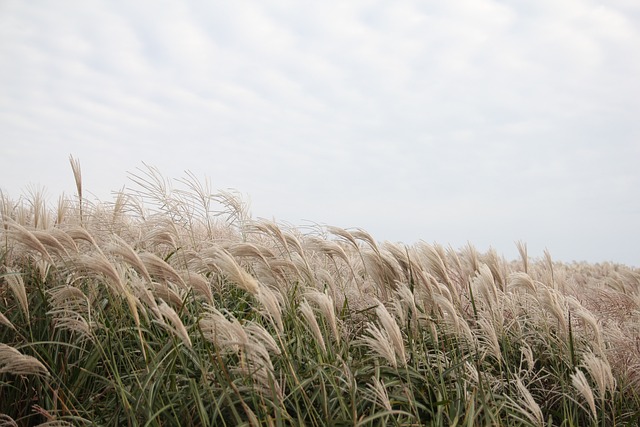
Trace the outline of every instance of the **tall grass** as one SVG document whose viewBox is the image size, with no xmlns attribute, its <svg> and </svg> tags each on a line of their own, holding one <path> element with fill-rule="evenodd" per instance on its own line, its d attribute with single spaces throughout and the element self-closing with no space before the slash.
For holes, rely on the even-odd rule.
<svg viewBox="0 0 640 427">
<path fill-rule="evenodd" d="M 132 187 L 117 194 L 113 202 L 92 202 L 83 196 L 79 162 L 70 159 L 78 193 L 75 199 L 62 198 L 50 209 L 39 193 L 15 200 L 0 192 L 0 424 L 5 425 L 117 425 L 140 426 L 195 425 L 552 425 L 571 426 L 630 425 L 640 421 L 640 331 L 640 271 L 619 264 L 557 264 L 547 252 L 542 259 L 530 259 L 524 243 L 517 243 L 521 260 L 508 262 L 492 251 L 482 254 L 470 245 L 459 250 L 423 243 L 410 246 L 378 242 L 364 230 L 327 227 L 308 233 L 272 222 L 252 219 L 245 204 L 232 193 L 214 193 L 191 174 L 174 182 L 164 179 L 157 170 L 148 166 L 131 175 Z"/>
</svg>

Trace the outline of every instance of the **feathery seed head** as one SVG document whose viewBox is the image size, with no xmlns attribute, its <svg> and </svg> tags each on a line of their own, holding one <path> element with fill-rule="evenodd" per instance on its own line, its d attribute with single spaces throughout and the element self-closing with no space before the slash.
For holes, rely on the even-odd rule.
<svg viewBox="0 0 640 427">
<path fill-rule="evenodd" d="M 16 329 L 15 327 L 4 314 L 0 312 L 0 324 L 3 324 L 11 329 L 15 330 Z"/>
<path fill-rule="evenodd" d="M 260 287 L 256 279 L 238 265 L 238 264 L 228 251 L 221 249 L 215 249 L 211 252 L 212 257 L 207 259 L 212 261 L 229 279 L 242 289 L 254 295 L 257 295 Z"/>
<path fill-rule="evenodd" d="M 613 375 L 611 367 L 609 363 L 605 359 L 601 358 L 590 352 L 585 354 L 581 365 L 585 368 L 595 383 L 597 394 L 600 399 L 604 399 L 608 389 L 612 394 L 615 390 L 616 386 L 616 381 Z"/>
<path fill-rule="evenodd" d="M 334 338 L 338 344 L 340 341 L 340 335 L 338 329 L 338 322 L 336 314 L 336 308 L 333 299 L 329 295 L 312 288 L 305 293 L 305 297 L 317 304 L 325 319 L 328 323 L 334 337 Z"/>
<path fill-rule="evenodd" d="M 177 313 L 168 305 L 163 301 L 162 301 L 158 307 L 162 315 L 167 319 L 168 319 L 172 327 L 170 329 L 174 334 L 177 337 L 188 347 L 191 348 L 192 347 L 192 343 L 189 336 L 187 331 L 183 323 Z"/>
<path fill-rule="evenodd" d="M 305 319 L 310 330 L 316 341 L 322 350 L 323 353 L 326 353 L 326 348 L 324 338 L 320 329 L 319 325 L 311 307 L 305 299 L 299 304 L 299 309 L 301 313 Z"/>
<path fill-rule="evenodd" d="M 401 331 L 397 323 L 385 307 L 380 301 L 376 300 L 377 304 L 376 313 L 381 324 L 386 332 L 386 334 L 391 340 L 395 352 L 399 359 L 402 366 L 406 363 L 406 357 L 404 343 Z"/>
<path fill-rule="evenodd" d="M 369 324 L 366 329 L 366 333 L 361 340 L 363 344 L 371 349 L 375 353 L 389 362 L 389 364 L 397 369 L 398 363 L 396 356 L 396 352 L 391 342 L 391 338 L 388 333 L 384 328 L 381 328 L 374 324 Z"/>
<path fill-rule="evenodd" d="M 541 408 L 535 400 L 530 392 L 519 377 L 516 380 L 516 388 L 520 396 L 521 405 L 516 405 L 532 424 L 541 427 L 545 425 L 544 417 Z"/>
<path fill-rule="evenodd" d="M 383 380 L 381 380 L 377 377 L 372 377 L 372 383 L 367 384 L 367 388 L 371 391 L 374 397 L 374 401 L 387 411 L 391 411 L 392 408 L 388 394 Z"/>
<path fill-rule="evenodd" d="M 593 392 L 583 371 L 577 369 L 575 373 L 571 375 L 572 384 L 576 389 L 583 397 L 587 402 L 594 420 L 598 419 L 597 418 L 597 411 L 594 397 Z"/>
<path fill-rule="evenodd" d="M 256 297 L 260 302 L 263 308 L 262 313 L 266 314 L 268 318 L 269 318 L 273 321 L 279 332 L 284 332 L 284 327 L 282 319 L 282 314 L 281 303 L 276 295 L 282 296 L 280 293 L 272 290 L 265 285 L 259 285 L 259 288 Z"/>
<path fill-rule="evenodd" d="M 0 374 L 5 373 L 16 375 L 27 375 L 48 376 L 49 374 L 47 369 L 39 360 L 34 357 L 22 354 L 18 350 L 3 343 L 0 343 Z"/>
<path fill-rule="evenodd" d="M 28 299 L 24 282 L 21 273 L 14 271 L 10 269 L 7 269 L 7 272 L 3 275 L 5 280 L 8 284 L 16 300 L 18 301 L 24 315 L 28 323 L 30 320 Z"/>
</svg>

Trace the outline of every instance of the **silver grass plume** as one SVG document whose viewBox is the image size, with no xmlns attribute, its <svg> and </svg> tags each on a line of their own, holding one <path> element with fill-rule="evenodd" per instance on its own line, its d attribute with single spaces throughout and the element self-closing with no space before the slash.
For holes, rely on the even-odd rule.
<svg viewBox="0 0 640 427">
<path fill-rule="evenodd" d="M 123 239 L 115 234 L 113 242 L 107 247 L 107 251 L 112 254 L 120 256 L 130 265 L 135 268 L 138 272 L 146 281 L 151 282 L 151 277 L 147 268 L 135 250 Z"/>
<path fill-rule="evenodd" d="M 449 276 L 445 253 L 440 245 L 431 245 L 424 243 L 420 246 L 422 254 L 426 257 L 427 263 L 430 269 L 439 280 L 450 288 L 453 288 L 453 284 Z"/>
<path fill-rule="evenodd" d="M 11 329 L 15 330 L 15 327 L 9 320 L 1 311 L 0 313 L 0 324 L 3 324 Z"/>
<path fill-rule="evenodd" d="M 79 160 L 74 158 L 70 154 L 69 159 L 75 181 L 79 204 L 79 214 L 80 224 L 83 225 L 83 194 L 82 177 L 80 164 Z"/>
<path fill-rule="evenodd" d="M 498 290 L 495 283 L 494 277 L 490 269 L 486 264 L 482 263 L 476 276 L 471 283 L 479 292 L 478 298 L 479 296 L 488 305 L 489 310 L 494 310 L 498 308 Z"/>
<path fill-rule="evenodd" d="M 34 357 L 22 354 L 16 349 L 0 342 L 0 374 L 7 373 L 15 375 L 25 375 L 48 376 L 49 374 L 47 369 L 39 360 Z"/>
<path fill-rule="evenodd" d="M 575 373 L 571 375 L 572 384 L 580 394 L 587 402 L 594 420 L 597 420 L 597 411 L 594 397 L 593 392 L 583 371 L 577 369 Z"/>
<path fill-rule="evenodd" d="M 135 275 L 131 275 L 128 282 L 134 295 L 138 300 L 141 303 L 147 306 L 148 310 L 143 310 L 143 312 L 147 318 L 146 313 L 151 312 L 156 320 L 162 320 L 162 314 L 157 304 L 155 296 L 150 288 L 156 284 L 147 282 L 143 279 Z M 164 300 L 166 296 L 165 294 L 158 298 Z"/>
<path fill-rule="evenodd" d="M 186 271 L 184 274 L 184 280 L 193 290 L 196 295 L 202 297 L 207 303 L 212 304 L 214 303 L 214 299 L 213 294 L 209 280 L 205 278 L 202 274 Z"/>
<path fill-rule="evenodd" d="M 4 414 L 0 414 L 0 427 L 19 427 L 17 423 L 13 418 L 8 415 Z"/>
<path fill-rule="evenodd" d="M 380 322 L 391 338 L 395 351 L 399 358 L 401 365 L 405 366 L 406 360 L 405 347 L 401 331 L 396 321 L 388 311 L 382 302 L 377 301 L 378 305 L 376 309 L 376 313 Z"/>
<path fill-rule="evenodd" d="M 91 311 L 91 304 L 87 296 L 77 287 L 70 285 L 62 285 L 48 291 L 50 298 L 51 309 L 47 314 L 51 316 L 53 320 L 54 327 L 77 333 L 83 339 L 93 340 L 93 329 L 96 323 L 92 320 Z"/>
<path fill-rule="evenodd" d="M 240 348 L 248 342 L 248 337 L 242 326 L 236 318 L 230 315 L 231 319 L 227 319 L 219 310 L 212 306 L 207 306 L 205 313 L 199 322 L 200 327 L 203 333 L 203 337 L 221 349 L 230 349 L 234 352 L 238 352 Z"/>
<path fill-rule="evenodd" d="M 600 354 L 604 354 L 605 350 L 605 346 L 603 338 L 603 331 L 593 313 L 586 308 L 573 296 L 568 296 L 566 300 L 573 313 L 576 317 L 584 322 L 592 329 L 595 339 L 595 345 L 596 349 Z"/>
<path fill-rule="evenodd" d="M 284 327 L 282 319 L 282 312 L 281 303 L 278 297 L 282 298 L 282 295 L 278 292 L 271 289 L 265 285 L 259 284 L 256 297 L 261 304 L 263 308 L 261 311 L 264 315 L 274 323 L 280 333 L 284 333 Z"/>
<path fill-rule="evenodd" d="M 45 247 L 35 235 L 24 227 L 13 220 L 9 220 L 4 223 L 10 230 L 9 234 L 13 240 L 24 245 L 29 248 L 39 253 L 48 263 L 53 264 L 53 260 Z"/>
<path fill-rule="evenodd" d="M 171 283 L 165 283 L 151 282 L 151 291 L 154 297 L 161 299 L 175 307 L 179 308 L 183 306 L 183 296 L 175 286 Z"/>
<path fill-rule="evenodd" d="M 73 226 L 65 230 L 66 234 L 73 240 L 75 241 L 79 240 L 88 242 L 95 248 L 101 251 L 96 241 L 93 237 L 85 228 L 77 226 Z"/>
<path fill-rule="evenodd" d="M 510 275 L 508 281 L 508 290 L 517 290 L 521 289 L 533 295 L 536 295 L 537 289 L 538 287 L 534 281 L 529 274 L 521 272 L 515 272 Z"/>
<path fill-rule="evenodd" d="M 315 250 L 320 252 L 331 258 L 331 259 L 336 258 L 341 259 L 351 269 L 351 262 L 344 249 L 341 245 L 334 241 L 329 240 L 311 236 L 307 240 L 308 244 Z M 353 270 L 350 271 L 353 273 Z"/>
<path fill-rule="evenodd" d="M 520 349 L 521 356 L 520 367 L 520 372 L 524 371 L 528 374 L 534 370 L 535 366 L 535 362 L 532 349 L 525 341 Z M 526 368 L 524 368 L 524 364 L 526 361 Z"/>
<path fill-rule="evenodd" d="M 164 317 L 164 318 L 168 319 L 171 326 L 168 329 L 177 337 L 188 347 L 191 348 L 192 344 L 186 328 L 178 315 L 167 303 L 163 301 L 158 306 L 159 310 Z"/>
<path fill-rule="evenodd" d="M 225 248 L 234 258 L 245 257 L 257 260 L 261 262 L 266 266 L 269 267 L 269 259 L 273 259 L 275 256 L 273 252 L 269 249 L 260 245 L 247 242 L 237 242 L 239 243 L 234 243 Z"/>
<path fill-rule="evenodd" d="M 34 230 L 33 229 L 32 233 L 44 246 L 53 249 L 55 253 L 59 256 L 64 256 L 67 258 L 70 256 L 66 249 L 50 231 Z"/>
<path fill-rule="evenodd" d="M 516 387 L 519 397 L 518 401 L 507 395 L 510 405 L 526 418 L 532 425 L 543 427 L 545 424 L 543 413 L 540 407 L 533 397 L 530 392 L 519 377 L 516 378 Z"/>
<path fill-rule="evenodd" d="M 483 316 L 477 320 L 477 324 L 479 331 L 483 333 L 479 338 L 479 342 L 485 346 L 501 366 L 503 359 L 496 329 L 493 321 L 489 318 Z"/>
<path fill-rule="evenodd" d="M 581 366 L 583 366 L 589 374 L 596 386 L 597 395 L 603 404 L 608 390 L 613 394 L 616 388 L 616 381 L 613 375 L 611 367 L 608 361 L 590 352 L 583 356 Z"/>
<path fill-rule="evenodd" d="M 265 392 L 273 385 L 277 393 L 281 393 L 278 384 L 274 379 L 273 368 L 269 353 L 280 354 L 280 350 L 273 339 L 264 328 L 257 324 L 248 321 L 244 328 L 232 314 L 230 321 L 219 311 L 215 308 L 210 306 L 199 323 L 201 329 L 205 338 L 216 345 L 221 351 L 230 351 L 240 355 L 240 362 L 239 371 L 248 376 Z"/>
<path fill-rule="evenodd" d="M 208 256 L 203 260 L 214 265 L 225 274 L 230 281 L 234 282 L 237 286 L 253 295 L 257 295 L 260 288 L 256 279 L 238 265 L 238 264 L 227 250 L 215 248 L 209 251 Z"/>
<path fill-rule="evenodd" d="M 377 377 L 372 377 L 372 383 L 367 384 L 367 388 L 372 392 L 374 398 L 373 401 L 379 404 L 383 408 L 388 411 L 392 411 L 392 408 L 388 394 L 383 380 L 381 380 Z"/>
<path fill-rule="evenodd" d="M 18 302 L 21 308 L 23 314 L 28 323 L 30 322 L 29 307 L 28 298 L 26 292 L 26 290 L 22 276 L 22 274 L 16 271 L 7 268 L 7 272 L 3 275 L 5 280 L 9 286 L 15 298 Z"/>
<path fill-rule="evenodd" d="M 161 258 L 154 254 L 149 252 L 142 252 L 137 255 L 144 265 L 149 275 L 159 278 L 166 281 L 170 281 L 180 286 L 181 288 L 186 289 L 187 287 L 183 279 L 174 268 Z"/>
<path fill-rule="evenodd" d="M 306 300 L 304 300 L 300 303 L 299 308 L 300 312 L 307 323 L 308 327 L 321 349 L 325 355 L 327 351 L 323 335 L 320 328 L 312 308 Z"/>
<path fill-rule="evenodd" d="M 332 297 L 315 289 L 310 289 L 305 293 L 305 297 L 317 305 L 328 323 L 336 343 L 340 343 L 340 334 L 338 328 L 338 320 L 336 314 L 336 308 Z"/>
<path fill-rule="evenodd" d="M 56 227 L 49 230 L 49 232 L 62 246 L 66 255 L 69 256 L 69 252 L 70 250 L 73 254 L 77 254 L 79 249 L 76 243 L 68 233 L 61 229 Z"/>
<path fill-rule="evenodd" d="M 105 277 L 112 291 L 116 295 L 120 295 L 126 293 L 125 286 L 119 273 L 112 263 L 102 252 L 91 254 L 83 254 L 76 258 L 75 261 L 76 266 L 87 272 L 101 275 Z"/>
<path fill-rule="evenodd" d="M 366 333 L 361 340 L 362 343 L 379 356 L 387 360 L 392 367 L 397 368 L 398 364 L 395 351 L 391 343 L 391 338 L 385 329 L 381 328 L 374 324 L 369 324 L 366 329 Z"/>
<path fill-rule="evenodd" d="M 541 287 L 538 297 L 540 304 L 545 310 L 553 315 L 556 319 L 560 330 L 566 335 L 568 327 L 564 314 L 564 309 L 563 304 L 565 297 L 553 288 L 545 287 Z"/>
<path fill-rule="evenodd" d="M 529 270 L 529 260 L 527 246 L 523 241 L 520 241 L 516 242 L 517 249 L 520 255 L 523 265 L 523 269 L 525 274 L 527 274 Z"/>
<path fill-rule="evenodd" d="M 368 334 L 362 338 L 362 342 L 376 353 L 384 358 L 395 368 L 406 365 L 406 355 L 402 335 L 398 325 L 391 315 L 380 301 L 375 299 L 377 305 L 376 312 L 381 328 L 374 324 L 369 324 L 366 330 Z"/>
</svg>

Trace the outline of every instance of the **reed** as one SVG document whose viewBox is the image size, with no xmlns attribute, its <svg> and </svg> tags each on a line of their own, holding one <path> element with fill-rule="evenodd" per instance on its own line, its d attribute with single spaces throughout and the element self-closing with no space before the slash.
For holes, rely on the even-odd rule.
<svg viewBox="0 0 640 427">
<path fill-rule="evenodd" d="M 0 191 L 0 426 L 45 425 L 311 425 L 633 425 L 639 421 L 640 405 L 640 329 L 640 270 L 621 265 L 554 262 L 546 250 L 540 259 L 531 256 L 523 242 L 516 243 L 521 259 L 508 262 L 492 250 L 482 254 L 470 244 L 458 250 L 424 242 L 410 246 L 379 242 L 365 230 L 318 226 L 306 231 L 272 221 L 252 220 L 247 205 L 232 192 L 213 193 L 208 182 L 200 183 L 192 173 L 171 182 L 149 165 L 137 171 L 113 202 L 89 201 L 82 183 L 79 161 L 70 158 L 77 193 L 75 198 L 61 197 L 50 209 L 38 190 L 16 201 Z"/>
</svg>

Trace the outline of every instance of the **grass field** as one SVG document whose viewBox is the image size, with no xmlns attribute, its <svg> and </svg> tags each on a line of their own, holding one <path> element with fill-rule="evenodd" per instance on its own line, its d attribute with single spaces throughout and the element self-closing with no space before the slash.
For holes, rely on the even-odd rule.
<svg viewBox="0 0 640 427">
<path fill-rule="evenodd" d="M 217 425 L 344 425 L 438 426 L 511 425 L 607 426 L 639 424 L 640 404 L 640 270 L 613 264 L 557 263 L 548 255 L 530 259 L 525 243 L 518 243 L 521 260 L 507 261 L 493 251 L 481 254 L 471 246 L 455 249 L 422 242 L 411 246 L 378 242 L 364 230 L 327 227 L 305 230 L 250 218 L 243 202 L 232 193 L 214 192 L 191 174 L 170 183 L 151 166 L 131 173 L 131 187 L 108 202 L 89 202 L 83 195 L 80 165 L 71 159 L 77 186 L 75 197 L 61 198 L 55 207 L 47 206 L 40 191 L 16 200 L 0 193 L 0 425 L 111 425 L 140 426 Z"/>
</svg>

